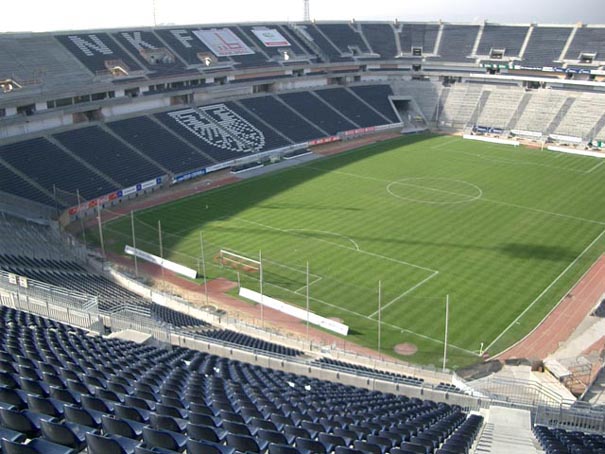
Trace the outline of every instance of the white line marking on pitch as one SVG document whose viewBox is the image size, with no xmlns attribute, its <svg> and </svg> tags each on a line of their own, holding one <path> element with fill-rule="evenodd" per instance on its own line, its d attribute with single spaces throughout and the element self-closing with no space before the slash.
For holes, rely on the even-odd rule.
<svg viewBox="0 0 605 454">
<path fill-rule="evenodd" d="M 443 340 L 433 338 L 429 336 L 415 332 L 415 331 L 385 322 L 381 320 L 381 324 L 403 332 L 405 332 L 430 341 L 443 345 Z M 368 316 L 362 314 L 340 306 L 332 304 L 318 298 L 310 296 L 309 299 L 319 303 L 342 311 L 358 317 L 370 320 L 375 321 Z M 455 345 L 447 343 L 451 347 L 477 357 L 477 353 Z M 266 283 L 267 286 L 274 287 L 284 291 L 292 293 L 292 290 L 280 286 L 275 284 Z"/>
<path fill-rule="evenodd" d="M 432 273 L 439 271 L 432 269 L 401 260 L 364 250 L 360 249 L 356 250 L 338 243 L 319 238 L 313 238 L 317 241 L 323 242 L 344 249 L 353 251 L 370 256 L 381 259 L 423 270 Z M 234 217 L 233 219 L 263 227 L 269 229 L 285 233 L 289 232 L 285 229 L 283 229 L 246 219 L 239 217 Z"/>
<path fill-rule="evenodd" d="M 547 168 L 582 174 L 587 173 L 584 171 L 562 166 L 554 166 L 546 164 L 516 160 L 499 157 L 495 158 L 478 153 L 474 153 L 450 149 L 451 150 L 443 150 L 439 147 L 432 146 L 428 149 L 438 150 L 450 154 L 457 154 L 470 156 L 479 158 L 489 162 L 525 166 L 531 166 Z M 552 157 L 558 156 L 564 153 L 559 153 Z"/>
<path fill-rule="evenodd" d="M 602 158 L 596 165 L 592 167 L 584 173 L 589 174 L 591 173 L 602 165 L 605 162 Z"/>
<path fill-rule="evenodd" d="M 468 203 L 479 199 L 483 196 L 483 192 L 481 188 L 474 184 L 461 180 L 445 178 L 415 177 L 417 178 L 407 178 L 400 180 L 390 182 L 386 187 L 386 191 L 392 196 L 400 199 L 424 204 L 443 205 L 450 205 L 464 203 Z M 399 185 L 413 187 L 423 189 L 434 192 L 465 197 L 467 198 L 459 201 L 446 201 L 442 202 L 436 201 L 420 200 L 409 197 L 402 196 L 393 192 L 391 188 L 395 185 Z M 465 184 L 471 187 L 477 191 L 477 194 L 473 195 L 464 194 L 432 187 L 410 183 L 408 183 L 413 180 L 429 180 L 450 181 Z"/>
<path fill-rule="evenodd" d="M 439 271 L 433 270 L 396 259 L 378 254 L 362 250 L 355 250 L 349 247 L 318 238 L 314 239 L 323 242 L 345 249 L 354 251 L 386 260 L 431 272 L 431 275 L 426 278 L 390 301 L 385 305 L 383 309 L 391 305 L 439 274 Z M 320 303 L 366 319 L 374 321 L 372 317 L 374 314 L 368 316 L 337 305 L 332 304 L 320 299 L 309 296 L 310 299 Z M 443 344 L 443 341 L 429 337 L 405 328 L 383 322 L 380 322 L 384 325 L 406 332 L 410 333 L 419 337 Z M 258 222 L 236 217 L 233 219 L 267 228 L 272 230 L 281 231 L 287 233 L 287 230 L 263 224 Z M 266 285 L 275 287 L 287 292 L 295 293 L 300 295 L 299 291 L 306 287 L 294 291 L 268 282 Z M 452 345 L 452 347 L 470 354 L 476 355 L 476 353 L 458 346 Z"/>
<path fill-rule="evenodd" d="M 323 279 L 323 277 L 322 276 L 318 276 L 315 280 L 309 282 L 309 288 Z M 296 290 L 294 290 L 294 293 L 300 294 L 301 291 L 307 288 L 307 285 L 305 285 Z"/>
<path fill-rule="evenodd" d="M 428 148 L 435 149 L 439 149 L 449 145 L 454 142 L 458 141 L 458 139 L 455 139 L 451 140 L 445 141 L 437 145 L 435 145 Z"/>
<path fill-rule="evenodd" d="M 510 206 L 516 208 L 523 209 L 540 213 L 584 222 L 600 225 L 605 225 L 605 222 L 560 213 L 544 210 L 537 208 L 529 207 L 512 203 L 499 201 L 483 197 L 477 200 L 503 205 Z M 385 179 L 338 171 L 330 171 L 333 173 L 364 179 L 388 183 L 392 183 L 394 181 Z M 328 172 L 328 171 L 312 167 L 308 167 L 316 170 Z M 423 186 L 419 186 L 420 188 L 429 189 Z M 464 194 L 452 193 L 455 195 L 462 195 Z"/>
<path fill-rule="evenodd" d="M 427 282 L 432 279 L 439 274 L 436 270 L 435 272 L 409 289 L 385 304 L 385 305 L 381 307 L 381 311 L 383 311 L 393 304 L 398 301 L 402 298 Z M 372 318 L 378 314 L 378 309 L 367 317 Z"/>
<path fill-rule="evenodd" d="M 286 229 L 283 231 L 288 232 L 315 232 L 338 237 L 345 239 L 352 243 L 356 250 L 359 252 L 360 248 L 357 242 L 351 238 L 345 235 L 339 233 L 328 231 L 312 229 Z"/>
<path fill-rule="evenodd" d="M 570 270 L 586 253 L 605 233 L 605 228 L 560 274 L 519 314 L 485 349 L 486 351 L 490 349 L 505 333 L 509 331 L 511 327 L 517 323 L 555 284 Z"/>
<path fill-rule="evenodd" d="M 481 199 L 481 200 L 492 203 L 523 209 L 536 212 L 553 216 L 565 218 L 583 222 L 595 224 L 600 225 L 605 225 L 605 222 L 584 218 L 571 215 L 563 214 L 542 209 L 529 207 L 512 203 L 500 201 L 484 198 Z"/>
</svg>

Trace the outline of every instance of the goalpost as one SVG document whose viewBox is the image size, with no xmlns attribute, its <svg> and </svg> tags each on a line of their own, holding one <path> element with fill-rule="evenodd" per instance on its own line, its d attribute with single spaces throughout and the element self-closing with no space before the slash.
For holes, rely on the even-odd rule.
<svg viewBox="0 0 605 454">
<path fill-rule="evenodd" d="M 219 262 L 221 266 L 226 266 L 234 269 L 239 270 L 256 273 L 260 271 L 261 265 L 261 261 L 247 257 L 224 249 L 220 249 L 219 254 Z"/>
</svg>

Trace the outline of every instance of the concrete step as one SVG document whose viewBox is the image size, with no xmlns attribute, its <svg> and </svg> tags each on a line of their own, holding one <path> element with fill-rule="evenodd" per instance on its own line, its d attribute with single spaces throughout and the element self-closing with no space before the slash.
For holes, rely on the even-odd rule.
<svg viewBox="0 0 605 454">
<path fill-rule="evenodd" d="M 531 429 L 531 419 L 529 411 L 493 406 L 490 410 L 484 429 L 474 449 L 474 453 L 479 454 L 507 454 L 511 453 L 520 454 L 537 454 L 541 452 L 537 447 L 537 441 L 534 436 Z"/>
</svg>

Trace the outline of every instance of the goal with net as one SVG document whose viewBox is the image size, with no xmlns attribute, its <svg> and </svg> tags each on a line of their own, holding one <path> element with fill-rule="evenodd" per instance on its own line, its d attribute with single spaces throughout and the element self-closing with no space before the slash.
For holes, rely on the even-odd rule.
<svg viewBox="0 0 605 454">
<path fill-rule="evenodd" d="M 226 267 L 241 271 L 252 273 L 257 273 L 260 271 L 261 263 L 259 260 L 253 259 L 237 253 L 223 249 L 219 251 L 218 259 L 220 266 Z"/>
</svg>

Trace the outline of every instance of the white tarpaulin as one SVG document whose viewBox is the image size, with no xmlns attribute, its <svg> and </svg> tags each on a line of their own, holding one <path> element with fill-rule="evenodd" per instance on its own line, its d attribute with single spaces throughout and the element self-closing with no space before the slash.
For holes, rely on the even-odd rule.
<svg viewBox="0 0 605 454">
<path fill-rule="evenodd" d="M 348 334 L 349 327 L 341 323 L 325 318 L 313 313 L 272 298 L 252 290 L 241 287 L 238 295 L 265 306 L 297 318 L 301 320 L 309 320 L 310 323 L 345 336 Z"/>
<path fill-rule="evenodd" d="M 125 248 L 125 253 L 131 255 L 135 256 L 147 261 L 158 265 L 164 268 L 185 276 L 191 279 L 195 279 L 197 276 L 197 271 L 176 263 L 163 259 L 162 258 L 133 247 L 126 245 Z"/>
<path fill-rule="evenodd" d="M 282 34 L 276 29 L 261 28 L 259 29 L 253 29 L 252 31 L 257 38 L 263 43 L 265 47 L 287 47 L 291 45 Z"/>
<path fill-rule="evenodd" d="M 247 46 L 234 32 L 227 28 L 218 29 L 198 30 L 193 31 L 194 35 L 201 41 L 218 57 L 223 57 L 254 54 L 254 51 Z"/>
</svg>

